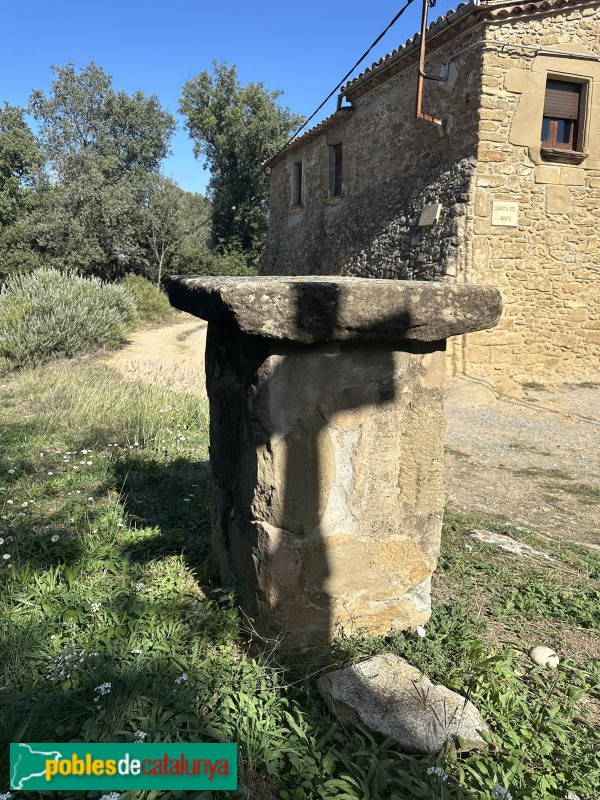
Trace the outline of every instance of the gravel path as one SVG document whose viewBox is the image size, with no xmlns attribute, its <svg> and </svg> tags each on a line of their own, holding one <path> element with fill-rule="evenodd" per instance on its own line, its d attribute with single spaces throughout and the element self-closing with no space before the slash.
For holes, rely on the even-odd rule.
<svg viewBox="0 0 600 800">
<path fill-rule="evenodd" d="M 490 392 L 483 398 L 482 390 L 466 381 L 454 381 L 447 395 L 446 479 L 449 508 L 465 513 L 503 518 L 515 525 L 528 527 L 553 537 L 576 541 L 600 548 L 599 522 L 600 512 L 600 387 L 573 387 L 564 391 L 526 390 L 522 398 L 494 400 Z"/>
<path fill-rule="evenodd" d="M 476 516 L 501 518 L 514 525 L 530 528 L 554 538 L 562 538 L 600 548 L 600 387 L 574 387 L 565 391 L 525 390 L 521 398 L 495 399 L 489 390 L 476 383 L 463 380 L 453 380 L 447 393 L 446 480 L 448 508 Z M 204 351 L 207 324 L 182 312 L 172 325 L 135 332 L 128 346 L 105 359 L 128 377 L 194 391 L 204 384 Z"/>
</svg>

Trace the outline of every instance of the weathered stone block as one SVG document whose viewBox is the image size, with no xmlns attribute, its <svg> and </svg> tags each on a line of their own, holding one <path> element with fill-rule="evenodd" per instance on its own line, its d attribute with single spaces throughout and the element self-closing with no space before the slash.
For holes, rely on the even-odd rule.
<svg viewBox="0 0 600 800">
<path fill-rule="evenodd" d="M 540 165 L 536 167 L 535 174 L 535 182 L 539 184 L 557 184 L 561 183 L 561 171 L 558 166 Z"/>
<path fill-rule="evenodd" d="M 169 293 L 175 306 L 209 319 L 205 364 L 210 411 L 211 505 L 213 551 L 223 582 L 235 585 L 243 610 L 262 637 L 286 636 L 288 643 L 302 646 L 328 642 L 341 630 L 380 633 L 425 622 L 430 612 L 430 580 L 438 557 L 444 498 L 442 480 L 443 442 L 443 395 L 446 335 L 494 326 L 500 314 L 499 293 L 493 288 L 363 279 L 183 278 L 172 281 Z"/>
<path fill-rule="evenodd" d="M 445 747 L 467 750 L 487 748 L 483 734 L 490 734 L 490 729 L 474 705 L 464 697 L 441 685 L 434 685 L 423 673 L 403 659 L 390 654 L 384 654 L 355 665 L 324 675 L 318 679 L 317 684 L 327 704 L 345 726 L 358 724 L 379 735 L 394 738 L 405 752 L 436 755 Z"/>
<path fill-rule="evenodd" d="M 546 206 L 548 214 L 561 214 L 566 212 L 571 208 L 572 200 L 572 195 L 568 188 L 564 186 L 548 186 L 546 202 Z"/>
</svg>

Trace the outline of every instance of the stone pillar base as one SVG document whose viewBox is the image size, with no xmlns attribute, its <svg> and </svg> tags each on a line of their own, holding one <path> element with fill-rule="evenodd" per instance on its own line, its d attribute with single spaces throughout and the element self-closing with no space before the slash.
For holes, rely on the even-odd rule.
<svg viewBox="0 0 600 800">
<path fill-rule="evenodd" d="M 209 320 L 206 356 L 207 388 L 210 404 L 211 503 L 213 551 L 222 580 L 235 586 L 242 608 L 259 635 L 268 638 L 283 637 L 288 645 L 307 646 L 330 642 L 339 632 L 381 634 L 427 622 L 430 614 L 430 585 L 439 550 L 444 498 L 442 479 L 444 419 L 445 337 L 456 328 L 493 324 L 500 312 L 498 293 L 489 288 L 357 279 L 212 279 L 179 279 L 171 285 L 172 303 Z M 381 314 L 380 305 L 387 303 L 393 313 Z M 473 297 L 479 301 L 473 323 Z"/>
</svg>

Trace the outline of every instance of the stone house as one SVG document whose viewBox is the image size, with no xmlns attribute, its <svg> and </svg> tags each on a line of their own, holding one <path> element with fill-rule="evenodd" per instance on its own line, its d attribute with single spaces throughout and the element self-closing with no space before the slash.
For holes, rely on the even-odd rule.
<svg viewBox="0 0 600 800">
<path fill-rule="evenodd" d="M 288 146 L 271 161 L 271 209 L 268 235 L 262 263 L 262 274 L 334 274 L 484 284 L 500 288 L 505 306 L 497 329 L 452 338 L 448 345 L 449 373 L 484 377 L 499 386 L 530 380 L 568 382 L 598 379 L 600 360 L 600 255 L 598 241 L 600 218 L 600 0 L 544 0 L 522 3 L 472 0 L 428 26 L 426 72 L 443 80 L 425 80 L 423 111 L 444 121 L 440 126 L 415 118 L 419 39 L 417 35 L 343 87 L 337 112 Z"/>
</svg>

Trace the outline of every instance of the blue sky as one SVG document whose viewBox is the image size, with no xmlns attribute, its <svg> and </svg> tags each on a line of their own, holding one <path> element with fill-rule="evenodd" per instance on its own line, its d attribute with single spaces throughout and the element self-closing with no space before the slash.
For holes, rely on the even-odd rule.
<svg viewBox="0 0 600 800">
<path fill-rule="evenodd" d="M 115 88 L 131 92 L 138 89 L 158 96 L 162 104 L 178 117 L 180 127 L 172 142 L 173 155 L 164 163 L 164 171 L 189 191 L 203 191 L 209 176 L 192 154 L 192 146 L 176 109 L 184 82 L 204 70 L 210 70 L 213 60 L 236 64 L 241 82 L 263 81 L 267 88 L 284 90 L 281 102 L 306 117 L 313 111 L 404 4 L 403 0 L 373 3 L 351 0 L 341 3 L 306 0 L 290 4 L 266 0 L 250 3 L 192 0 L 143 0 L 103 0 L 93 3 L 70 0 L 33 0 L 6 4 L 2 12 L 3 34 L 0 50 L 0 102 L 26 106 L 31 89 L 49 90 L 52 78 L 50 66 L 72 62 L 79 68 L 93 60 L 112 76 Z M 414 34 L 420 26 L 421 0 L 416 0 L 363 64 L 362 69 Z M 442 0 L 430 12 L 430 21 L 458 4 Z M 334 98 L 311 125 L 335 110 Z"/>
</svg>

